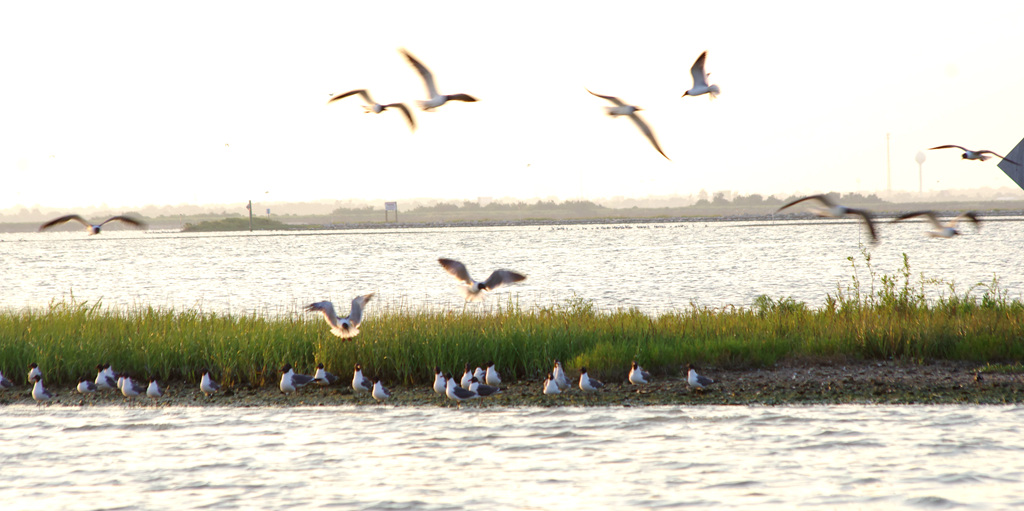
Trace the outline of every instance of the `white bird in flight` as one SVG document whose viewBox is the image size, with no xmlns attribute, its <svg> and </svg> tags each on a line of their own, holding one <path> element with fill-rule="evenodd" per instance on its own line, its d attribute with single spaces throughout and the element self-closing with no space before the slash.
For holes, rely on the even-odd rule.
<svg viewBox="0 0 1024 511">
<path fill-rule="evenodd" d="M 956 148 L 965 152 L 962 155 L 962 159 L 986 161 L 992 157 L 988 156 L 990 154 L 1018 166 L 1019 164 L 1000 155 L 990 150 L 983 150 L 973 151 L 958 145 L 942 145 L 934 147 L 928 149 L 931 150 L 949 148 Z"/>
<path fill-rule="evenodd" d="M 952 238 L 960 234 L 960 231 L 956 229 L 958 222 L 963 219 L 967 219 L 974 223 L 977 230 L 980 226 L 980 221 L 975 213 L 970 211 L 964 213 L 945 223 L 941 222 L 933 211 L 928 210 L 906 213 L 894 219 L 893 222 L 897 222 L 906 219 L 918 216 L 924 216 L 932 223 L 933 229 L 927 233 L 930 237 Z"/>
<path fill-rule="evenodd" d="M 691 67 L 691 73 L 693 80 L 693 87 L 685 92 L 682 97 L 689 96 L 696 96 L 704 94 L 709 94 L 709 98 L 713 99 L 720 93 L 720 89 L 718 85 L 709 85 L 709 77 L 710 73 L 706 73 L 704 69 L 707 51 L 704 51 L 697 59 Z"/>
<path fill-rule="evenodd" d="M 490 291 L 502 285 L 518 282 L 525 280 L 526 276 L 513 271 L 501 269 L 493 271 L 485 281 L 477 282 L 471 278 L 464 264 L 453 259 L 439 258 L 438 261 L 447 272 L 465 284 L 460 288 L 468 302 L 484 299 L 483 291 Z"/>
<path fill-rule="evenodd" d="M 321 312 L 324 316 L 326 321 L 331 327 L 331 332 L 335 335 L 342 338 L 350 338 L 358 335 L 361 322 L 365 306 L 371 299 L 375 293 L 369 293 L 369 294 L 358 296 L 352 301 L 350 314 L 344 318 L 337 316 L 332 301 L 326 301 L 317 302 L 309 305 L 304 310 L 314 312 Z"/>
<path fill-rule="evenodd" d="M 91 224 L 82 217 L 76 214 L 70 214 L 54 219 L 40 226 L 39 231 L 42 231 L 50 227 L 72 220 L 79 222 L 85 226 L 88 233 L 91 235 L 99 234 L 103 225 L 113 221 L 118 221 L 140 228 L 147 228 L 145 223 L 127 216 L 113 216 L 98 224 Z"/>
<path fill-rule="evenodd" d="M 826 208 L 812 208 L 811 212 L 817 216 L 829 218 L 840 218 L 844 216 L 851 215 L 858 216 L 862 218 L 868 230 L 873 242 L 877 243 L 878 239 L 871 214 L 866 210 L 851 208 L 837 204 L 825 195 L 817 194 L 797 199 L 786 204 L 779 208 L 776 212 L 777 213 L 796 204 L 809 200 L 814 200 L 820 202 Z"/>
<path fill-rule="evenodd" d="M 404 49 L 399 50 L 417 70 L 421 76 L 426 86 L 428 97 L 427 101 L 417 101 L 422 110 L 427 111 L 437 108 L 450 101 L 476 102 L 477 99 L 467 94 L 462 93 L 449 95 L 441 95 L 438 91 L 432 73 L 419 61 Z"/>
<path fill-rule="evenodd" d="M 633 105 L 628 105 L 616 97 L 597 94 L 585 89 L 588 92 L 593 95 L 609 101 L 617 106 L 611 107 L 605 107 L 608 115 L 613 117 L 622 116 L 628 116 L 639 128 L 659 153 L 667 159 L 669 159 L 660 147 L 651 129 L 647 124 L 636 112 L 642 109 Z"/>
<path fill-rule="evenodd" d="M 409 124 L 411 130 L 415 131 L 416 125 L 415 121 L 407 106 L 403 103 L 399 103 L 381 104 L 374 101 L 366 89 L 356 89 L 341 94 L 335 95 L 327 102 L 329 104 L 339 100 L 353 95 L 358 94 L 363 98 L 366 103 L 364 106 L 365 113 L 374 113 L 378 114 L 389 108 L 397 108 L 403 112 Z"/>
</svg>

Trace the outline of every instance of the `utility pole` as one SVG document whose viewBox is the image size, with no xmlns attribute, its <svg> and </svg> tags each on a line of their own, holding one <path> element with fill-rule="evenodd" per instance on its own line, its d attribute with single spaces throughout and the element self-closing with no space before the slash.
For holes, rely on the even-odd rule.
<svg viewBox="0 0 1024 511">
<path fill-rule="evenodd" d="M 926 158 L 925 154 L 920 150 L 915 157 L 915 159 L 919 166 L 919 195 L 923 195 L 923 172 L 922 167 L 924 162 Z"/>
<path fill-rule="evenodd" d="M 246 207 L 249 213 L 249 231 L 252 232 L 252 223 L 253 219 L 252 214 L 252 207 L 251 200 L 249 200 L 247 205 Z"/>
</svg>

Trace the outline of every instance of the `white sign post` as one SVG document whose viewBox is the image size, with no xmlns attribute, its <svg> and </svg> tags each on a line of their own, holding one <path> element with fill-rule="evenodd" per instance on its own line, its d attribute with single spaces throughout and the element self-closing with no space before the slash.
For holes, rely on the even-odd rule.
<svg viewBox="0 0 1024 511">
<path fill-rule="evenodd" d="M 395 222 L 397 223 L 398 212 L 397 203 L 393 201 L 385 202 L 385 224 L 388 220 L 388 211 L 395 211 Z"/>
</svg>

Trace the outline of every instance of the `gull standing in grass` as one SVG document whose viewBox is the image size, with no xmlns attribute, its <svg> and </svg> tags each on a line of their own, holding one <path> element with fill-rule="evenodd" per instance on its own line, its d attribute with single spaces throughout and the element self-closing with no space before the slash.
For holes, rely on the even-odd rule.
<svg viewBox="0 0 1024 511">
<path fill-rule="evenodd" d="M 634 385 L 647 384 L 652 381 L 651 375 L 645 371 L 634 361 L 630 370 L 628 378 L 629 382 Z"/>
<path fill-rule="evenodd" d="M 360 95 L 366 103 L 364 106 L 365 113 L 374 113 L 378 114 L 389 108 L 396 108 L 402 111 L 405 116 L 412 131 L 415 131 L 416 125 L 409 109 L 404 103 L 399 103 L 381 104 L 374 101 L 366 89 L 357 89 L 333 96 L 327 103 L 328 104 L 356 94 Z"/>
<path fill-rule="evenodd" d="M 378 378 L 374 380 L 372 391 L 372 396 L 378 403 L 382 403 L 391 397 L 391 393 L 388 389 L 384 388 Z"/>
<path fill-rule="evenodd" d="M 691 96 L 698 96 L 704 94 L 709 94 L 709 99 L 714 99 L 720 93 L 720 89 L 718 85 L 709 85 L 709 79 L 710 73 L 706 73 L 704 68 L 707 55 L 707 51 L 704 51 L 696 60 L 691 68 L 691 73 L 693 80 L 693 87 L 685 92 L 682 97 Z"/>
<path fill-rule="evenodd" d="M 553 375 L 554 374 L 549 373 L 543 385 L 543 394 L 548 395 L 560 394 L 561 390 L 558 385 Z"/>
<path fill-rule="evenodd" d="M 436 394 L 443 395 L 446 393 L 447 386 L 447 382 L 444 375 L 441 371 L 439 367 L 435 366 L 435 377 L 433 385 L 433 389 Z"/>
<path fill-rule="evenodd" d="M 486 364 L 485 381 L 487 385 L 495 386 L 499 386 L 501 382 L 500 374 L 496 371 L 494 362 L 491 361 Z"/>
<path fill-rule="evenodd" d="M 597 380 L 590 378 L 585 367 L 582 367 L 580 377 L 579 384 L 580 390 L 592 392 L 604 387 L 603 383 Z"/>
<path fill-rule="evenodd" d="M 703 389 L 705 386 L 716 383 L 714 379 L 699 375 L 691 364 L 687 364 L 686 368 L 687 370 L 687 381 L 689 386 L 699 389 Z"/>
<path fill-rule="evenodd" d="M 466 389 L 458 385 L 458 383 L 454 380 L 450 374 L 446 375 L 447 379 L 446 392 L 447 397 L 458 402 L 461 407 L 461 401 L 472 399 L 476 399 L 480 397 L 478 393 Z"/>
<path fill-rule="evenodd" d="M 94 382 L 97 388 L 101 390 L 117 390 L 115 378 L 108 374 L 109 365 L 106 366 L 99 364 L 96 366 L 98 373 Z"/>
<path fill-rule="evenodd" d="M 477 282 L 471 278 L 465 265 L 453 259 L 439 258 L 437 262 L 450 274 L 466 285 L 459 287 L 467 301 L 475 301 L 484 299 L 483 291 L 490 291 L 502 285 L 519 282 L 527 278 L 523 275 L 513 271 L 501 269 L 493 271 L 485 281 Z"/>
<path fill-rule="evenodd" d="M 932 237 L 945 238 L 952 238 L 962 233 L 956 227 L 959 221 L 966 219 L 974 223 L 976 230 L 980 230 L 980 221 L 975 212 L 968 211 L 945 223 L 940 221 L 934 211 L 925 210 L 908 213 L 901 215 L 893 220 L 893 223 L 913 217 L 922 216 L 926 217 L 933 226 L 932 230 L 928 231 L 928 235 Z"/>
<path fill-rule="evenodd" d="M 29 371 L 26 379 L 31 383 L 36 376 L 42 377 L 42 373 L 41 370 L 37 364 L 33 362 L 29 367 Z"/>
<path fill-rule="evenodd" d="M 282 375 L 279 386 L 282 393 L 285 394 L 289 394 L 306 385 L 313 381 L 313 377 L 308 375 L 298 374 L 294 373 L 293 368 L 290 363 L 286 363 L 280 370 Z"/>
<path fill-rule="evenodd" d="M 209 370 L 203 368 L 200 386 L 201 391 L 208 397 L 221 389 L 220 385 L 214 381 L 210 375 Z"/>
<path fill-rule="evenodd" d="M 55 396 L 44 388 L 42 382 L 42 375 L 35 375 L 30 382 L 34 383 L 32 393 L 33 399 L 39 403 L 49 400 Z"/>
<path fill-rule="evenodd" d="M 133 381 L 131 377 L 126 375 L 121 386 L 122 394 L 127 398 L 132 398 L 140 395 L 146 392 L 146 388 L 137 382 Z"/>
<path fill-rule="evenodd" d="M 113 216 L 98 224 L 91 224 L 82 217 L 76 214 L 72 214 L 56 218 L 40 226 L 39 230 L 42 231 L 53 226 L 73 220 L 83 224 L 90 235 L 100 234 L 102 226 L 110 222 L 115 221 L 122 222 L 134 227 L 145 229 L 147 225 L 143 222 L 126 216 Z"/>
<path fill-rule="evenodd" d="M 817 201 L 826 207 L 824 208 L 815 207 L 810 210 L 815 216 L 830 218 L 839 218 L 850 215 L 857 216 L 863 220 L 869 232 L 872 242 L 877 243 L 878 239 L 871 214 L 866 210 L 851 208 L 837 204 L 825 195 L 820 194 L 816 194 L 797 199 L 786 204 L 779 208 L 776 212 L 777 213 L 796 204 L 810 200 Z"/>
<path fill-rule="evenodd" d="M 77 391 L 82 394 L 88 394 L 95 393 L 97 389 L 96 384 L 86 378 L 79 378 L 77 387 Z"/>
<path fill-rule="evenodd" d="M 0 372 L 0 390 L 7 390 L 13 388 L 14 384 L 10 380 L 3 376 L 2 372 Z"/>
<path fill-rule="evenodd" d="M 331 373 L 326 371 L 323 363 L 321 361 L 318 365 L 314 375 L 313 376 L 315 382 L 319 385 L 331 385 L 337 381 L 337 377 Z"/>
<path fill-rule="evenodd" d="M 332 301 L 323 301 L 314 303 L 306 306 L 305 310 L 312 312 L 321 312 L 324 316 L 326 321 L 331 327 L 331 332 L 335 335 L 342 338 L 350 338 L 358 335 L 361 322 L 365 306 L 371 299 L 375 293 L 369 293 L 369 294 L 358 296 L 352 301 L 350 314 L 343 318 L 337 316 Z"/>
<path fill-rule="evenodd" d="M 992 157 L 987 155 L 992 155 L 1018 166 L 1019 164 L 1000 155 L 990 150 L 981 150 L 975 151 L 956 145 L 942 145 L 934 147 L 928 149 L 931 150 L 949 148 L 955 148 L 964 151 L 962 155 L 962 159 L 985 161 Z"/>
<path fill-rule="evenodd" d="M 438 92 L 433 75 L 424 65 L 404 49 L 400 49 L 400 51 L 418 72 L 423 80 L 427 90 L 428 99 L 425 101 L 418 101 L 420 108 L 425 111 L 429 111 L 441 106 L 449 101 L 476 102 L 477 99 L 467 94 L 462 93 L 449 95 L 442 95 Z"/>
<path fill-rule="evenodd" d="M 163 391 L 159 388 L 156 377 L 149 377 L 149 384 L 146 391 L 147 396 L 151 397 L 155 400 L 163 396 Z"/>
<path fill-rule="evenodd" d="M 606 107 L 606 112 L 610 117 L 628 116 L 638 127 L 660 154 L 667 159 L 669 159 L 660 147 L 651 129 L 647 124 L 636 112 L 642 109 L 633 105 L 628 105 L 618 98 L 613 96 L 600 95 L 586 89 L 590 94 L 609 101 L 616 105 L 613 107 Z"/>
<path fill-rule="evenodd" d="M 352 387 L 355 395 L 356 394 L 367 392 L 371 392 L 373 388 L 373 382 L 364 376 L 363 376 L 361 364 L 356 363 L 355 366 L 352 382 Z"/>
<path fill-rule="evenodd" d="M 475 392 L 482 397 L 490 396 L 501 392 L 500 388 L 493 386 L 480 383 L 479 379 L 473 376 L 468 390 Z"/>
<path fill-rule="evenodd" d="M 557 385 L 560 391 L 564 391 L 570 388 L 570 384 L 563 369 L 561 362 L 557 359 L 555 359 L 552 374 Z"/>
</svg>

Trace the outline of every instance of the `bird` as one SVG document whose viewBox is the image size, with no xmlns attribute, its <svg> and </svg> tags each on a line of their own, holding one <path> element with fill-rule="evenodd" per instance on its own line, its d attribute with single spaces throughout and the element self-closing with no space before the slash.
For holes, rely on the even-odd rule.
<svg viewBox="0 0 1024 511">
<path fill-rule="evenodd" d="M 559 360 L 555 359 L 552 374 L 557 385 L 560 391 L 567 390 L 571 386 L 566 376 L 561 364 Z"/>
<path fill-rule="evenodd" d="M 429 111 L 441 106 L 449 101 L 476 102 L 477 99 L 467 94 L 462 93 L 449 95 L 443 95 L 439 94 L 432 74 L 421 62 L 414 57 L 406 49 L 400 49 L 400 51 L 406 58 L 409 62 L 420 74 L 426 86 L 428 98 L 426 101 L 418 101 L 420 108 L 425 111 Z"/>
<path fill-rule="evenodd" d="M 838 218 L 849 215 L 858 216 L 862 218 L 869 232 L 872 242 L 878 243 L 878 239 L 871 214 L 866 210 L 851 208 L 837 204 L 827 196 L 822 194 L 817 194 L 800 198 L 792 201 L 779 208 L 776 213 L 804 201 L 812 200 L 820 202 L 826 208 L 811 208 L 812 213 L 819 217 Z"/>
<path fill-rule="evenodd" d="M 949 148 L 956 148 L 965 152 L 962 155 L 962 159 L 986 161 L 992 157 L 988 156 L 990 154 L 1018 166 L 1019 164 L 990 150 L 983 150 L 973 151 L 957 145 L 942 145 L 934 147 L 928 149 L 931 150 Z"/>
<path fill-rule="evenodd" d="M 441 371 L 439 367 L 435 367 L 435 379 L 433 385 L 433 389 L 436 394 L 443 395 L 446 393 L 447 383 L 444 375 Z"/>
<path fill-rule="evenodd" d="M 485 397 L 496 394 L 501 392 L 500 388 L 496 386 L 487 385 L 480 382 L 478 378 L 472 377 L 468 390 L 475 392 L 482 397 Z"/>
<path fill-rule="evenodd" d="M 446 375 L 447 380 L 446 391 L 447 397 L 460 403 L 463 401 L 470 399 L 476 399 L 480 397 L 478 393 L 466 389 L 458 385 L 458 383 L 454 380 L 450 374 Z"/>
<path fill-rule="evenodd" d="M 5 390 L 13 388 L 14 384 L 10 380 L 3 376 L 2 372 L 0 372 L 0 390 Z"/>
<path fill-rule="evenodd" d="M 122 394 L 127 398 L 135 397 L 146 392 L 146 388 L 131 379 L 131 377 L 126 375 L 121 388 Z"/>
<path fill-rule="evenodd" d="M 389 108 L 397 108 L 403 112 L 409 124 L 411 130 L 415 131 L 416 125 L 415 121 L 408 107 L 403 103 L 399 103 L 381 104 L 374 101 L 366 89 L 357 89 L 333 96 L 327 103 L 329 104 L 344 98 L 357 94 L 361 96 L 367 104 L 363 106 L 366 113 L 380 113 Z"/>
<path fill-rule="evenodd" d="M 331 373 L 326 371 L 323 362 L 319 363 L 315 372 L 313 376 L 314 381 L 319 385 L 329 385 L 333 384 L 337 381 L 337 377 Z"/>
<path fill-rule="evenodd" d="M 687 374 L 687 382 L 689 386 L 699 389 L 702 389 L 706 386 L 715 383 L 715 380 L 698 374 L 691 364 L 686 364 Z"/>
<path fill-rule="evenodd" d="M 305 310 L 311 312 L 321 312 L 324 316 L 326 321 L 331 327 L 331 332 L 335 335 L 342 338 L 350 338 L 358 335 L 364 309 L 366 305 L 374 295 L 374 292 L 369 294 L 358 296 L 353 299 L 349 315 L 343 318 L 337 316 L 332 301 L 326 301 L 317 302 L 306 306 Z"/>
<path fill-rule="evenodd" d="M 379 402 L 383 402 L 391 397 L 391 392 L 387 389 L 383 387 L 379 379 L 375 379 L 373 385 L 372 392 L 372 396 L 375 400 Z"/>
<path fill-rule="evenodd" d="M 308 375 L 294 373 L 293 368 L 290 363 L 286 363 L 280 370 L 282 374 L 281 380 L 279 385 L 280 389 L 283 394 L 289 394 L 306 385 L 313 381 L 313 377 Z"/>
<path fill-rule="evenodd" d="M 485 379 L 485 371 L 484 369 L 480 367 L 476 367 L 474 370 L 473 375 L 475 377 L 482 381 Z"/>
<path fill-rule="evenodd" d="M 362 365 L 357 363 L 355 366 L 352 382 L 352 387 L 355 394 L 372 391 L 373 387 L 373 383 L 367 378 L 362 375 Z"/>
<path fill-rule="evenodd" d="M 54 395 L 43 387 L 41 375 L 35 375 L 30 381 L 34 383 L 32 394 L 33 399 L 39 403 L 50 400 Z"/>
<path fill-rule="evenodd" d="M 125 375 L 123 374 L 119 374 L 117 375 L 116 386 L 119 391 L 123 388 L 124 381 L 125 379 Z"/>
<path fill-rule="evenodd" d="M 652 380 L 651 375 L 645 371 L 634 361 L 628 377 L 629 382 L 633 384 L 647 384 Z"/>
<path fill-rule="evenodd" d="M 42 375 L 41 369 L 39 368 L 37 364 L 33 362 L 30 364 L 29 369 L 30 369 L 27 376 L 27 381 L 32 382 L 34 377 L 38 376 L 41 377 Z"/>
<path fill-rule="evenodd" d="M 706 73 L 704 68 L 707 55 L 707 51 L 704 51 L 696 60 L 690 69 L 693 80 L 693 87 L 685 92 L 681 97 L 692 96 L 698 96 L 704 94 L 709 94 L 709 98 L 714 99 L 720 93 L 720 89 L 718 85 L 708 85 L 710 73 Z"/>
<path fill-rule="evenodd" d="M 146 391 L 147 396 L 154 398 L 154 400 L 163 396 L 163 391 L 159 387 L 156 378 L 152 377 L 149 380 L 149 384 Z"/>
<path fill-rule="evenodd" d="M 96 392 L 97 388 L 96 384 L 86 378 L 79 378 L 77 387 L 77 391 L 83 394 L 92 393 Z"/>
<path fill-rule="evenodd" d="M 100 234 L 102 226 L 113 221 L 119 221 L 135 227 L 145 229 L 147 224 L 136 219 L 126 216 L 113 216 L 98 224 L 91 224 L 82 217 L 76 214 L 72 214 L 59 217 L 49 221 L 40 226 L 39 231 L 42 231 L 53 226 L 72 220 L 79 222 L 85 226 L 87 231 L 91 235 Z"/>
<path fill-rule="evenodd" d="M 590 378 L 585 367 L 580 370 L 581 372 L 580 376 L 579 385 L 580 389 L 584 391 L 596 391 L 604 386 L 603 382 Z"/>
<path fill-rule="evenodd" d="M 500 375 L 494 367 L 495 363 L 491 361 L 486 364 L 485 381 L 487 385 L 496 386 L 500 385 L 501 381 Z"/>
<path fill-rule="evenodd" d="M 114 390 L 117 388 L 115 379 L 108 374 L 109 365 L 106 366 L 99 364 L 96 366 L 98 373 L 94 382 L 97 388 L 101 390 Z"/>
<path fill-rule="evenodd" d="M 974 223 L 976 229 L 980 229 L 980 221 L 975 212 L 970 211 L 963 213 L 949 221 L 945 223 L 940 222 L 935 213 L 929 210 L 922 210 L 901 215 L 893 220 L 893 223 L 906 219 L 918 216 L 924 216 L 933 224 L 933 229 L 928 232 L 928 236 L 942 238 L 953 238 L 961 233 L 956 227 L 959 221 L 963 219 L 967 219 Z"/>
<path fill-rule="evenodd" d="M 633 105 L 628 105 L 618 98 L 613 96 L 600 95 L 586 89 L 586 91 L 593 95 L 610 101 L 617 106 L 605 108 L 608 115 L 613 117 L 622 116 L 628 116 L 639 128 L 659 153 L 665 158 L 670 160 L 660 147 L 651 129 L 647 124 L 636 112 L 642 109 Z"/>
<path fill-rule="evenodd" d="M 202 369 L 202 377 L 201 381 L 200 386 L 201 391 L 208 397 L 213 394 L 220 390 L 220 385 L 214 381 L 210 375 L 209 371 L 206 369 Z"/>
<path fill-rule="evenodd" d="M 465 284 L 459 288 L 467 301 L 475 301 L 484 299 L 483 291 L 490 291 L 502 285 L 519 282 L 527 278 L 523 275 L 513 271 L 501 269 L 493 271 L 485 281 L 477 282 L 471 278 L 465 265 L 458 261 L 446 258 L 439 258 L 438 262 L 452 276 Z"/>
<path fill-rule="evenodd" d="M 553 375 L 550 372 L 544 382 L 543 389 L 543 394 L 549 395 L 560 394 L 561 390 L 558 385 Z"/>
<path fill-rule="evenodd" d="M 473 377 L 473 373 L 471 370 L 468 361 L 465 365 L 464 373 L 461 378 L 460 382 L 460 386 L 464 388 L 468 388 Z"/>
</svg>

